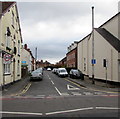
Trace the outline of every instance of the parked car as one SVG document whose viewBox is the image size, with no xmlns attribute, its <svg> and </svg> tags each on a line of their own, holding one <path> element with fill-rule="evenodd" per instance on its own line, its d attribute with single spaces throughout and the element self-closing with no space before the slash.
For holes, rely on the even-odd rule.
<svg viewBox="0 0 120 119">
<path fill-rule="evenodd" d="M 47 71 L 51 71 L 51 68 L 47 68 Z"/>
<path fill-rule="evenodd" d="M 66 69 L 64 68 L 58 68 L 57 72 L 58 76 L 63 77 L 67 77 L 68 75 L 68 73 Z"/>
<path fill-rule="evenodd" d="M 84 79 L 84 75 L 80 70 L 76 69 L 71 69 L 69 74 L 70 78 L 77 78 Z"/>
<path fill-rule="evenodd" d="M 57 68 L 53 68 L 52 73 L 56 74 Z"/>
<path fill-rule="evenodd" d="M 30 80 L 42 80 L 43 78 L 43 70 L 44 69 L 40 68 L 36 70 L 31 73 Z"/>
<path fill-rule="evenodd" d="M 58 75 L 58 71 L 59 69 L 58 67 L 55 71 L 55 74 Z"/>
</svg>

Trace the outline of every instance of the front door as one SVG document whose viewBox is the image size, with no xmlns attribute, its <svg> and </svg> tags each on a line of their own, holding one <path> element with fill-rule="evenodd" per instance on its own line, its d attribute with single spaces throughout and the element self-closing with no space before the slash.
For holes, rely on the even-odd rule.
<svg viewBox="0 0 120 119">
<path fill-rule="evenodd" d="M 13 83 L 15 80 L 15 59 L 13 59 Z"/>
</svg>

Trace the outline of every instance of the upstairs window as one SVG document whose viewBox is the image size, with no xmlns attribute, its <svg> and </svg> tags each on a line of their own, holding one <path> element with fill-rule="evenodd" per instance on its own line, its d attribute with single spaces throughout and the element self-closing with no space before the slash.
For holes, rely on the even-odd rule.
<svg viewBox="0 0 120 119">
<path fill-rule="evenodd" d="M 12 16 L 11 23 L 14 28 L 15 21 L 14 20 L 14 13 L 12 11 Z"/>
<path fill-rule="evenodd" d="M 7 27 L 6 36 L 6 47 L 10 48 L 11 44 L 10 46 L 11 42 L 11 33 L 9 27 Z"/>
<path fill-rule="evenodd" d="M 20 55 L 20 41 L 18 39 L 18 55 Z"/>
</svg>

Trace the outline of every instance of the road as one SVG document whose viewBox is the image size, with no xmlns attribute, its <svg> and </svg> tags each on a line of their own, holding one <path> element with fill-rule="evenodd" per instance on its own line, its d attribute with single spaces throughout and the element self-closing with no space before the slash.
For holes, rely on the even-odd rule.
<svg viewBox="0 0 120 119">
<path fill-rule="evenodd" d="M 113 94 L 111 91 L 111 94 L 105 91 L 96 90 L 85 87 L 77 84 L 69 80 L 69 77 L 63 78 L 61 78 L 54 74 L 50 71 L 44 71 L 44 77 L 42 81 L 28 81 L 26 86 L 21 90 L 17 93 L 8 93 L 10 95 L 5 95 L 1 98 L 2 102 L 2 113 L 3 117 L 118 117 L 119 112 L 120 108 L 118 106 L 118 96 L 120 95 Z M 9 88 L 8 91 L 9 92 Z"/>
</svg>

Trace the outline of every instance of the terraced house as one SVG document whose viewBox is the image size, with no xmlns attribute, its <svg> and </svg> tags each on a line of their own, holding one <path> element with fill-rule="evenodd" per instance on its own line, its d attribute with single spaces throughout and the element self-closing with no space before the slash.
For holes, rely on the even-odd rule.
<svg viewBox="0 0 120 119">
<path fill-rule="evenodd" d="M 77 49 L 78 55 L 78 69 L 79 69 L 86 75 L 90 77 L 88 78 L 92 78 L 92 41 L 93 33 L 94 32 L 94 69 L 94 73 L 95 79 L 98 79 L 102 81 L 108 81 L 112 83 L 120 83 L 120 39 L 119 35 L 120 35 L 119 31 L 120 19 L 120 12 L 114 16 L 107 21 L 98 28 L 94 28 L 94 29 L 92 33 L 91 33 L 81 40 L 79 41 Z"/>
<path fill-rule="evenodd" d="M 1 86 L 17 81 L 21 79 L 21 46 L 22 40 L 20 24 L 19 19 L 17 7 L 16 2 L 0 2 L 0 9 L 1 7 L 0 16 L 0 84 Z"/>
</svg>

